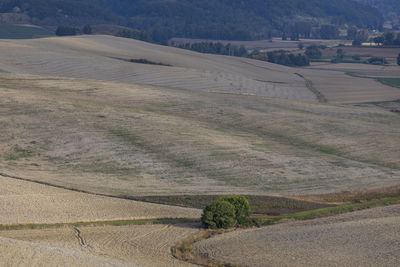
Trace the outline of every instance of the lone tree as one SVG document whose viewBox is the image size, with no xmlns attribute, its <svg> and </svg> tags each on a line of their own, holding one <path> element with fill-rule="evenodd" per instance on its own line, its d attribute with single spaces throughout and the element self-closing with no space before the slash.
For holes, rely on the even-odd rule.
<svg viewBox="0 0 400 267">
<path fill-rule="evenodd" d="M 225 196 L 227 197 L 222 197 L 213 202 L 204 209 L 201 219 L 203 226 L 207 228 L 228 228 L 236 226 L 237 224 L 241 225 L 245 225 L 249 224 L 250 207 L 248 202 L 246 198 L 241 196 Z"/>
</svg>

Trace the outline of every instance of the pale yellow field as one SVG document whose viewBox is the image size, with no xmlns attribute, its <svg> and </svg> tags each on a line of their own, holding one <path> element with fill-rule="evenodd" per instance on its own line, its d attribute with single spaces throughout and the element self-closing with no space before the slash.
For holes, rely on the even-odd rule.
<svg viewBox="0 0 400 267">
<path fill-rule="evenodd" d="M 115 220 L 145 219 L 154 218 L 176 218 L 180 217 L 193 218 L 199 218 L 201 214 L 200 210 L 161 205 L 107 197 L 98 196 L 61 189 L 29 182 L 21 181 L 0 176 L 0 224 L 7 225 L 34 223 L 44 224 L 100 221 Z"/>
<path fill-rule="evenodd" d="M 190 264 L 174 259 L 169 249 L 179 241 L 200 231 L 196 228 L 176 225 L 143 225 L 141 226 L 125 226 L 83 227 L 77 228 L 67 227 L 55 229 L 0 231 L 0 265 L 7 266 L 78 266 L 185 266 L 195 266 Z"/>
<path fill-rule="evenodd" d="M 195 244 L 195 251 L 209 257 L 231 263 L 241 264 L 247 266 L 397 266 L 400 260 L 399 247 L 398 243 L 400 238 L 400 206 L 396 205 L 349 213 L 343 215 L 301 222 L 287 223 L 263 228 L 232 232 L 214 237 Z"/>
<path fill-rule="evenodd" d="M 0 69 L 7 72 L 60 76 L 156 85 L 195 90 L 257 95 L 261 96 L 310 101 L 316 101 L 316 95 L 307 88 L 304 80 L 295 73 L 300 73 L 313 81 L 316 89 L 325 95 L 328 101 L 343 103 L 356 102 L 395 100 L 400 97 L 399 90 L 394 88 L 364 79 L 315 69 L 306 70 L 298 68 L 291 68 L 269 63 L 241 58 L 202 54 L 175 48 L 151 44 L 130 39 L 107 36 L 80 36 L 61 38 L 46 38 L 38 40 L 16 40 L 0 41 Z M 122 60 L 137 59 L 141 58 L 174 66 L 172 67 L 131 63 Z"/>
<path fill-rule="evenodd" d="M 81 36 L 75 37 L 28 40 L 0 40 L 0 224 L 49 223 L 176 217 L 199 218 L 200 210 L 145 203 L 97 195 L 101 194 L 123 197 L 196 194 L 302 195 L 397 185 L 400 180 L 400 116 L 385 106 L 361 103 L 400 100 L 400 89 L 382 85 L 374 80 L 346 75 L 347 69 L 338 64 L 337 69 L 296 68 L 291 68 L 247 59 L 203 54 L 126 39 L 107 36 Z M 171 257 L 170 248 L 179 241 L 200 230 L 194 225 L 178 225 L 111 226 L 28 230 L 0 231 L 0 264 L 25 266 L 81 265 L 86 266 L 187 266 Z M 398 206 L 391 210 L 383 209 L 368 213 L 335 219 L 285 225 L 234 233 L 219 237 L 235 244 L 240 236 L 244 240 L 237 246 L 216 248 L 211 240 L 199 245 L 198 250 L 217 258 L 252 264 L 268 263 L 269 258 L 265 258 L 265 241 L 273 237 L 272 230 L 282 231 L 282 239 L 276 238 L 277 260 L 302 256 L 301 246 L 308 241 L 304 231 L 317 239 L 322 236 L 320 246 L 334 246 L 337 251 L 326 251 L 324 255 L 331 260 L 342 254 L 346 265 L 348 258 L 339 246 L 356 228 L 361 238 L 348 241 L 350 245 L 366 244 L 377 237 L 364 235 L 370 229 L 381 231 L 385 238 L 362 251 L 354 249 L 360 264 L 390 243 L 389 232 L 398 231 Z M 171 65 L 165 66 L 130 63 L 125 60 L 142 58 Z M 289 256 L 283 249 L 294 235 L 298 240 Z M 34 182 L 39 182 L 93 193 L 80 193 Z M 306 255 L 304 263 L 320 264 L 313 255 Z M 343 230 L 336 244 L 329 232 L 337 233 Z M 389 256 L 384 263 L 392 264 L 392 251 L 384 250 Z M 377 70 L 369 67 L 362 70 L 366 75 Z M 389 73 L 396 74 L 399 69 L 392 67 Z M 310 251 L 319 252 L 318 248 L 310 246 Z M 329 103 L 318 103 L 326 98 Z"/>
<path fill-rule="evenodd" d="M 134 83 L 139 83 L 205 91 L 213 91 L 243 94 L 254 94 L 264 96 L 314 101 L 315 97 L 306 87 L 300 78 L 281 67 L 262 62 L 261 67 L 254 65 L 248 59 L 201 54 L 179 49 L 151 44 L 130 39 L 107 36 L 92 36 L 90 37 L 62 38 L 48 38 L 36 40 L 10 41 L 0 41 L 0 69 L 14 73 L 21 73 L 59 76 Z M 174 66 L 172 67 L 132 63 L 121 60 L 137 59 L 141 58 Z"/>
<path fill-rule="evenodd" d="M 233 193 L 270 194 L 307 194 L 386 186 L 398 183 L 400 175 L 399 132 L 400 118 L 397 114 L 371 107 L 357 107 L 301 102 L 237 95 L 202 92 L 169 88 L 83 80 L 1 74 L 0 106 L 2 130 L 0 151 L 1 155 L 0 165 L 5 174 L 96 192 L 127 196 L 146 195 Z"/>
</svg>

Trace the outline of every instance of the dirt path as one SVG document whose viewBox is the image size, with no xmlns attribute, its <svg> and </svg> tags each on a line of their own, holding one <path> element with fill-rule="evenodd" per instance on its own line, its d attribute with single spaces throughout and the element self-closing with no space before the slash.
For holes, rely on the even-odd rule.
<svg viewBox="0 0 400 267">
<path fill-rule="evenodd" d="M 400 261 L 400 205 L 383 207 L 314 220 L 284 224 L 257 229 L 233 232 L 200 242 L 195 245 L 195 250 L 212 258 L 224 261 L 252 266 L 398 266 Z"/>
</svg>

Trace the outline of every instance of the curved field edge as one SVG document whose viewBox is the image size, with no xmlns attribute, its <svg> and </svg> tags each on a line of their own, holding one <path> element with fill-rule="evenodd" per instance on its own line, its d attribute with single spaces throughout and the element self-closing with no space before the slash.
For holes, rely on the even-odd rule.
<svg viewBox="0 0 400 267">
<path fill-rule="evenodd" d="M 310 220 L 344 214 L 369 209 L 399 204 L 400 202 L 400 196 L 393 197 L 360 203 L 356 203 L 344 204 L 332 207 L 329 207 L 278 216 L 251 216 L 259 222 L 259 227 L 266 227 L 278 224 L 282 224 L 290 222 Z M 231 266 L 241 266 L 243 265 L 223 261 L 211 258 L 206 254 L 196 253 L 193 247 L 195 243 L 220 235 L 234 231 L 239 231 L 247 228 L 234 228 L 236 229 L 205 230 L 186 239 L 181 241 L 171 248 L 172 255 L 180 260 L 204 266 L 214 267 Z"/>
</svg>

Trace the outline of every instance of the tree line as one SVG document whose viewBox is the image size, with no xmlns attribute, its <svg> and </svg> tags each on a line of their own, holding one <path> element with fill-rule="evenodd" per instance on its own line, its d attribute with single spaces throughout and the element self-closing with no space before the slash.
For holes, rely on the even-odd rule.
<svg viewBox="0 0 400 267">
<path fill-rule="evenodd" d="M 283 50 L 267 52 L 261 52 L 258 50 L 254 50 L 249 53 L 246 48 L 242 44 L 241 46 L 233 45 L 229 43 L 225 45 L 219 42 L 214 43 L 212 42 L 202 42 L 198 43 L 194 43 L 178 44 L 172 43 L 171 45 L 179 48 L 191 50 L 198 52 L 241 57 L 245 57 L 277 64 L 296 67 L 299 66 L 308 66 L 310 63 L 310 58 L 306 55 L 299 54 L 294 54 Z"/>
<path fill-rule="evenodd" d="M 68 26 L 64 26 L 62 25 L 57 27 L 56 31 L 56 35 L 59 36 L 72 36 L 80 34 L 92 34 L 92 29 L 90 25 L 88 24 L 81 29 L 76 27 Z"/>
<path fill-rule="evenodd" d="M 321 38 L 334 38 L 338 34 L 335 27 L 344 27 L 344 25 L 354 25 L 359 28 L 380 29 L 384 19 L 376 9 L 348 0 L 332 0 L 328 1 L 314 0 L 287 0 L 283 1 L 267 0 L 227 0 L 184 0 L 176 1 L 154 0 L 88 0 L 84 1 L 72 0 L 1 0 L 0 5 L 0 12 L 12 12 L 15 7 L 19 8 L 21 12 L 29 15 L 35 24 L 51 26 L 58 25 L 67 25 L 78 26 L 88 24 L 103 23 L 116 24 L 140 30 L 146 32 L 148 41 L 159 43 L 164 43 L 172 37 L 179 37 L 224 40 L 244 40 L 267 39 L 273 36 L 280 36 L 285 35 L 290 38 L 317 36 Z M 320 21 L 325 21 L 323 26 Z"/>
</svg>

